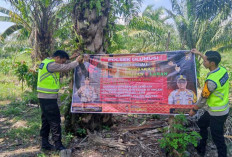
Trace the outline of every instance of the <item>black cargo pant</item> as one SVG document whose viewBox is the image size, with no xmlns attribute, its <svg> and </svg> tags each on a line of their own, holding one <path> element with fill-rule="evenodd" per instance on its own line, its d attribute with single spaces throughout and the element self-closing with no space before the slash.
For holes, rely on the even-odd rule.
<svg viewBox="0 0 232 157">
<path fill-rule="evenodd" d="M 57 99 L 43 99 L 39 98 L 39 100 L 42 112 L 41 118 L 42 120 L 42 126 L 40 132 L 40 136 L 43 138 L 48 138 L 49 134 L 50 130 L 51 131 L 52 137 L 52 139 L 54 142 L 61 141 L 61 124 L 60 126 L 61 121 L 59 108 L 57 103 Z"/>
<path fill-rule="evenodd" d="M 202 138 L 200 141 L 199 147 L 204 148 L 206 147 L 206 143 L 208 138 L 208 132 L 207 128 L 210 127 L 210 129 L 213 141 L 217 148 L 218 156 L 219 157 L 227 157 L 227 148 L 225 143 L 224 134 L 224 124 L 227 118 L 228 114 L 227 115 L 219 116 L 212 116 L 206 111 L 201 117 L 198 121 L 197 123 L 200 129 L 200 134 Z"/>
</svg>

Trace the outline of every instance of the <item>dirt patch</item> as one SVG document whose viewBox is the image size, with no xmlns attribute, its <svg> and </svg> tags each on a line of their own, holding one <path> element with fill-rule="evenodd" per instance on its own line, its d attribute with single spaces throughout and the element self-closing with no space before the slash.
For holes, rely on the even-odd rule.
<svg viewBox="0 0 232 157">
<path fill-rule="evenodd" d="M 34 147 L 21 148 L 17 149 L 9 149 L 1 152 L 0 150 L 0 154 L 1 154 L 0 156 L 3 157 L 23 157 L 21 156 L 26 157 L 30 157 L 37 156 L 36 153 L 37 155 L 40 151 L 38 147 L 34 146 Z"/>
<path fill-rule="evenodd" d="M 162 139 L 162 134 L 159 130 L 159 128 L 167 126 L 166 120 L 164 119 L 160 120 L 156 120 L 152 119 L 147 120 L 147 115 L 138 115 L 134 116 L 122 115 L 118 115 L 113 117 L 118 120 L 116 124 L 109 130 L 104 130 L 93 133 L 84 138 L 75 138 L 71 143 L 70 147 L 73 151 L 73 157 L 115 157 L 134 156 L 155 157 L 153 156 L 165 157 L 165 153 L 161 150 L 159 146 L 158 139 Z"/>
<path fill-rule="evenodd" d="M 0 118 L 0 124 L 6 121 L 8 119 L 6 118 L 2 117 L 4 118 Z"/>
<path fill-rule="evenodd" d="M 27 122 L 25 121 L 20 120 L 18 121 L 11 126 L 14 128 L 27 127 Z"/>
<path fill-rule="evenodd" d="M 6 100 L 2 101 L 0 101 L 0 105 L 5 105 L 10 103 L 12 101 Z"/>
</svg>

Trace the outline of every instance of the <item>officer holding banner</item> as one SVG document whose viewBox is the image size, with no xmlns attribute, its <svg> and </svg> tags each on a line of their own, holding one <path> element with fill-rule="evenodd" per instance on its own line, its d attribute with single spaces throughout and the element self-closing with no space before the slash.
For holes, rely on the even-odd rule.
<svg viewBox="0 0 232 157">
<path fill-rule="evenodd" d="M 175 90 L 171 92 L 168 98 L 168 104 L 173 104 L 178 105 L 176 104 L 185 105 L 191 105 L 195 103 L 197 99 L 195 94 L 192 90 L 186 89 L 187 84 L 187 80 L 185 75 L 178 75 L 177 78 L 177 83 L 178 89 Z"/>
<path fill-rule="evenodd" d="M 229 79 L 227 71 L 224 67 L 218 65 L 221 60 L 221 55 L 216 51 L 207 51 L 204 55 L 197 50 L 192 48 L 191 52 L 195 54 L 199 55 L 203 58 L 203 62 L 204 66 L 210 70 L 207 76 L 204 87 L 202 91 L 201 96 L 194 107 L 189 114 L 191 116 L 195 115 L 198 109 L 203 107 L 203 105 L 207 107 L 205 112 L 200 118 L 197 123 L 200 129 L 200 134 L 202 138 L 199 144 L 196 149 L 199 155 L 204 156 L 206 151 L 206 144 L 208 137 L 208 132 L 207 128 L 210 127 L 212 138 L 217 148 L 218 153 L 218 157 L 227 157 L 227 149 L 224 138 L 224 124 L 227 118 L 229 111 Z"/>
<path fill-rule="evenodd" d="M 61 50 L 57 50 L 53 55 L 52 58 L 47 58 L 43 60 L 39 67 L 38 76 L 37 88 L 40 105 L 42 112 L 41 118 L 42 120 L 42 124 L 40 132 L 40 136 L 42 137 L 42 141 L 41 148 L 46 150 L 50 150 L 54 149 L 54 146 L 50 144 L 48 140 L 50 130 L 52 134 L 52 138 L 55 144 L 55 149 L 57 150 L 61 150 L 65 149 L 61 141 L 61 129 L 60 122 L 61 124 L 60 113 L 59 108 L 57 102 L 58 93 L 60 86 L 60 72 L 62 72 L 70 70 L 76 67 L 82 62 L 82 58 L 80 56 L 76 58 L 76 60 L 68 64 L 64 64 L 69 58 L 69 57 L 67 53 L 66 52 Z M 70 57 L 71 58 L 75 58 L 78 54 L 74 54 L 74 55 Z"/>
</svg>

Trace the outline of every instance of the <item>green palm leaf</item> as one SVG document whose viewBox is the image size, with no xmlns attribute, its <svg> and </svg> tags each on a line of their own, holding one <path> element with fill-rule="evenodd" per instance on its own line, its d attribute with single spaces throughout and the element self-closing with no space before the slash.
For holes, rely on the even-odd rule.
<svg viewBox="0 0 232 157">
<path fill-rule="evenodd" d="M 7 22 L 12 22 L 10 17 L 6 16 L 0 16 L 0 21 Z"/>
<path fill-rule="evenodd" d="M 219 13 L 223 13 L 223 18 L 222 20 L 226 19 L 231 12 L 232 5 L 232 1 L 230 0 L 198 0 L 194 7 L 195 8 L 195 12 L 198 18 L 203 19 L 207 19 L 214 18 Z"/>
<path fill-rule="evenodd" d="M 13 25 L 11 26 L 7 29 L 1 34 L 1 39 L 4 40 L 5 38 L 13 33 L 18 30 L 22 29 L 24 27 L 21 25 Z"/>
<path fill-rule="evenodd" d="M 5 8 L 1 7 L 0 8 L 0 12 L 4 14 L 9 15 L 11 11 Z"/>
</svg>

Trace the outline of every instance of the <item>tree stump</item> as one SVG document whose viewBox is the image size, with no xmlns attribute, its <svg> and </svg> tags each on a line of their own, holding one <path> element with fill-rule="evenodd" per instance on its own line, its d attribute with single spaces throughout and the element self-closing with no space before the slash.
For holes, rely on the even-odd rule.
<svg viewBox="0 0 232 157">
<path fill-rule="evenodd" d="M 67 109 L 65 113 L 65 131 L 73 133 L 74 135 L 78 135 L 77 132 L 77 130 L 81 128 L 84 129 L 92 131 L 102 129 L 103 126 L 107 126 L 110 127 L 113 125 L 112 114 L 104 114 L 98 113 L 94 114 L 86 113 L 70 113 L 70 112 L 71 102 Z"/>
</svg>

